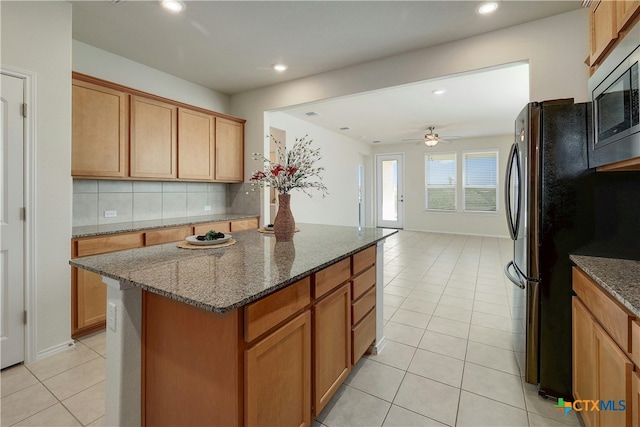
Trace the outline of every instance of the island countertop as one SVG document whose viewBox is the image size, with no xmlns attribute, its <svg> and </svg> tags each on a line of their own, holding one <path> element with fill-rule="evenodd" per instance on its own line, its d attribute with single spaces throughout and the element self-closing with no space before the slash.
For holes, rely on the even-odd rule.
<svg viewBox="0 0 640 427">
<path fill-rule="evenodd" d="M 276 242 L 275 236 L 252 230 L 233 233 L 234 244 L 226 247 L 201 249 L 183 249 L 172 243 L 72 259 L 69 264 L 133 286 L 217 313 L 224 313 L 258 299 L 364 249 L 397 232 L 391 229 L 350 227 L 307 224 L 296 224 L 300 230 L 291 242 Z"/>
</svg>

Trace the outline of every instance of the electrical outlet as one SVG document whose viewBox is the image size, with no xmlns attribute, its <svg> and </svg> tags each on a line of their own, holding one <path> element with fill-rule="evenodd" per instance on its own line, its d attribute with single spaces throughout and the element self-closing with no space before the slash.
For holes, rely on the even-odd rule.
<svg viewBox="0 0 640 427">
<path fill-rule="evenodd" d="M 204 211 L 211 211 L 212 209 L 213 208 L 209 205 L 205 205 L 204 207 Z"/>
<path fill-rule="evenodd" d="M 114 332 L 116 331 L 116 325 L 117 307 L 114 303 L 110 302 L 108 303 L 107 318 L 107 324 L 110 329 Z"/>
<path fill-rule="evenodd" d="M 107 218 L 113 218 L 117 217 L 117 211 L 113 210 L 114 211 L 104 211 L 104 217 Z"/>
</svg>

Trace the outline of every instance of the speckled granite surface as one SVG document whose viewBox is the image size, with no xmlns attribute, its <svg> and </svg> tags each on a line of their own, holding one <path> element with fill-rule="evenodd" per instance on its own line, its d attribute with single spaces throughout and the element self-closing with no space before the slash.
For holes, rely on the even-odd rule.
<svg viewBox="0 0 640 427">
<path fill-rule="evenodd" d="M 70 264 L 170 298 L 218 313 L 223 313 L 267 295 L 331 264 L 347 257 L 397 232 L 398 230 L 333 226 L 306 224 L 297 224 L 301 231 L 296 233 L 292 242 L 276 242 L 275 236 L 252 230 L 233 233 L 236 244 L 224 248 L 201 250 L 180 249 L 173 243 L 73 259 Z"/>
<path fill-rule="evenodd" d="M 232 214 L 216 214 L 212 215 L 198 216 L 155 220 L 127 222 L 90 226 L 80 226 L 72 228 L 72 238 L 85 237 L 125 232 L 130 232 L 148 229 L 155 229 L 183 225 L 190 225 L 202 223 L 221 221 L 228 221 L 247 218 L 254 218 L 258 215 Z"/>
<path fill-rule="evenodd" d="M 570 255 L 571 260 L 601 286 L 637 316 L 640 317 L 640 261 L 579 255 Z"/>
</svg>

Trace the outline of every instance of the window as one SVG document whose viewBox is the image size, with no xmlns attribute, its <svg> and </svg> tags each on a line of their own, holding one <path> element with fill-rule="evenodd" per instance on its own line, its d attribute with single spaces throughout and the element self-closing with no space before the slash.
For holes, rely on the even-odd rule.
<svg viewBox="0 0 640 427">
<path fill-rule="evenodd" d="M 429 153 L 425 155 L 425 208 L 429 210 L 450 211 L 456 211 L 456 201 L 457 197 L 456 188 L 457 166 L 456 153 Z"/>
<path fill-rule="evenodd" d="M 498 151 L 489 151 L 487 152 L 467 152 L 463 153 L 463 203 L 465 211 L 480 212 L 497 212 L 498 164 Z"/>
</svg>

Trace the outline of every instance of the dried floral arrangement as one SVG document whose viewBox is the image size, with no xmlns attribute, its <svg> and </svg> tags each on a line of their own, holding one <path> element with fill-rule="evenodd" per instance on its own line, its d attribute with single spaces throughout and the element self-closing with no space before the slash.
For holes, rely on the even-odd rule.
<svg viewBox="0 0 640 427">
<path fill-rule="evenodd" d="M 253 160 L 262 160 L 264 168 L 255 172 L 249 180 L 254 184 L 258 185 L 262 188 L 269 187 L 276 189 L 281 194 L 287 194 L 294 189 L 300 189 L 311 198 L 310 190 L 315 189 L 321 192 L 323 197 L 329 194 L 322 180 L 321 173 L 325 168 L 315 166 L 316 162 L 321 159 L 320 148 L 311 149 L 312 140 L 306 135 L 300 139 L 296 138 L 295 142 L 289 151 L 284 145 L 278 142 L 277 161 L 272 161 L 259 153 L 253 153 Z"/>
</svg>

